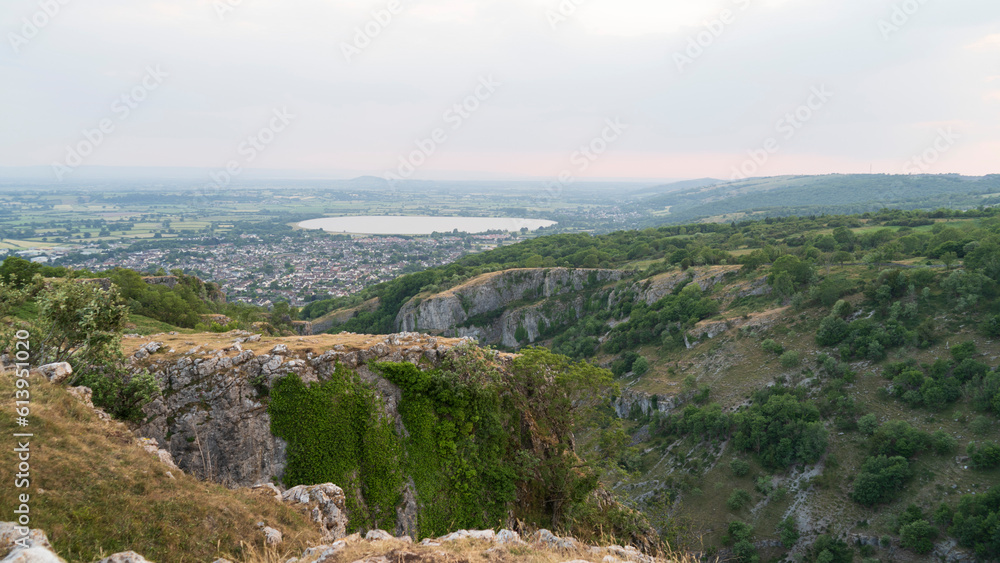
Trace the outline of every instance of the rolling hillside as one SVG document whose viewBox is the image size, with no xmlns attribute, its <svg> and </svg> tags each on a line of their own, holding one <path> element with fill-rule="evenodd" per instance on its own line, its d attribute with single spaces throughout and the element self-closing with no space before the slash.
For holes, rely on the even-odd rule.
<svg viewBox="0 0 1000 563">
<path fill-rule="evenodd" d="M 647 190 L 655 195 L 640 194 L 632 203 L 633 208 L 654 213 L 656 219 L 646 221 L 651 225 L 667 223 L 673 224 L 704 220 L 729 222 L 770 217 L 846 214 L 874 212 L 884 208 L 933 210 L 938 208 L 969 209 L 1000 203 L 1000 176 L 966 177 L 955 175 L 900 176 L 878 175 L 829 175 L 825 176 L 789 176 L 749 179 L 730 182 L 698 182 L 692 187 L 657 195 L 655 189 Z"/>
</svg>

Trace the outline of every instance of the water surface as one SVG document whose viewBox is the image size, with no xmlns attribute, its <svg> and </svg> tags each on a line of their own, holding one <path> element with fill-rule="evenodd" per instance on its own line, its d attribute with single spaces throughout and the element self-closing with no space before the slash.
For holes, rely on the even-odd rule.
<svg viewBox="0 0 1000 563">
<path fill-rule="evenodd" d="M 436 232 L 453 232 L 456 228 L 459 232 L 472 233 L 481 233 L 492 230 L 517 231 L 523 228 L 533 231 L 541 227 L 549 227 L 557 223 L 549 220 L 512 218 L 404 216 L 351 216 L 349 217 L 330 217 L 305 221 L 298 224 L 300 228 L 316 230 L 320 229 L 333 233 L 398 235 L 424 235 Z"/>
</svg>

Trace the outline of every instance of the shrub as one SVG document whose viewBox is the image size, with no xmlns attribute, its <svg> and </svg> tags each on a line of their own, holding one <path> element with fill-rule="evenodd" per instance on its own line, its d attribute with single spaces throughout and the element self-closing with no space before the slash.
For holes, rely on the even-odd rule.
<svg viewBox="0 0 1000 563">
<path fill-rule="evenodd" d="M 890 457 L 882 455 L 867 458 L 863 464 L 860 473 L 855 480 L 851 498 L 860 504 L 870 506 L 887 502 L 895 498 L 912 476 L 912 472 L 906 459 L 900 456 Z"/>
<path fill-rule="evenodd" d="M 955 361 L 959 363 L 974 356 L 978 351 L 974 342 L 969 341 L 957 345 L 951 348 L 951 354 Z"/>
<path fill-rule="evenodd" d="M 842 318 L 838 316 L 832 315 L 822 319 L 816 338 L 817 343 L 821 346 L 834 346 L 844 341 L 848 335 L 848 323 Z"/>
<path fill-rule="evenodd" d="M 979 469 L 991 469 L 1000 466 L 1000 445 L 988 442 L 981 444 L 970 443 L 968 447 L 968 452 L 970 459 L 972 465 Z"/>
<path fill-rule="evenodd" d="M 789 351 L 780 356 L 780 362 L 783 367 L 788 368 L 792 368 L 800 364 L 800 353 L 797 351 Z"/>
<path fill-rule="evenodd" d="M 1000 518 L 1000 486 L 994 486 L 982 495 L 962 495 L 947 532 L 958 539 L 960 545 L 967 548 L 972 548 L 981 560 L 992 560 L 1000 556 L 1000 534 L 996 534 L 996 523 Z"/>
<path fill-rule="evenodd" d="M 879 423 L 876 416 L 872 412 L 861 417 L 858 421 L 858 430 L 862 433 L 869 436 L 875 434 L 879 427 Z"/>
<path fill-rule="evenodd" d="M 640 356 L 640 357 L 636 359 L 632 366 L 632 370 L 635 376 L 643 376 L 648 372 L 649 368 L 649 362 L 645 358 Z"/>
<path fill-rule="evenodd" d="M 751 468 L 749 463 L 741 459 L 735 459 L 730 462 L 730 468 L 733 473 L 736 477 L 743 477 L 749 474 Z"/>
<path fill-rule="evenodd" d="M 931 436 L 931 445 L 937 455 L 948 455 L 955 451 L 958 444 L 955 438 L 942 430 L 936 430 Z"/>
<path fill-rule="evenodd" d="M 726 506 L 732 511 L 739 511 L 751 502 L 752 498 L 749 492 L 743 489 L 737 488 L 730 495 L 726 502 Z"/>
<path fill-rule="evenodd" d="M 789 516 L 782 521 L 778 526 L 777 530 L 779 534 L 782 545 L 786 548 L 791 548 L 798 542 L 800 535 L 793 517 Z"/>
<path fill-rule="evenodd" d="M 758 563 L 760 559 L 753 542 L 754 538 L 753 529 L 749 524 L 738 521 L 734 521 L 729 524 L 727 532 L 727 543 L 732 543 L 732 550 L 735 560 L 741 563 Z"/>
<path fill-rule="evenodd" d="M 925 520 L 918 520 L 905 525 L 900 528 L 901 546 L 912 550 L 919 554 L 927 554 L 934 548 L 934 540 L 938 534 L 938 530 Z"/>
<path fill-rule="evenodd" d="M 128 317 L 127 308 L 116 289 L 102 290 L 98 285 L 73 281 L 54 282 L 39 295 L 37 332 L 43 335 L 38 344 L 41 355 L 41 362 L 69 362 L 79 369 L 90 363 L 99 363 L 109 358 L 114 357 Z"/>
<path fill-rule="evenodd" d="M 930 446 L 930 434 L 914 428 L 906 422 L 897 420 L 886 423 L 877 430 L 870 440 L 871 451 L 872 455 L 900 456 L 909 458 Z"/>
<path fill-rule="evenodd" d="M 762 342 L 761 346 L 763 350 L 774 354 L 779 356 L 784 353 L 784 347 L 776 342 L 772 339 L 767 339 Z"/>
<path fill-rule="evenodd" d="M 853 309 L 852 305 L 848 302 L 844 300 L 838 300 L 833 307 L 832 314 L 842 318 L 846 318 L 853 313 Z"/>
<path fill-rule="evenodd" d="M 734 434 L 734 445 L 738 450 L 755 452 L 765 467 L 778 469 L 787 467 L 793 463 L 814 463 L 825 452 L 828 440 L 828 433 L 820 420 L 820 413 L 815 405 L 798 397 L 785 388 L 775 387 L 758 391 L 753 398 L 753 403 L 749 408 L 735 416 L 736 430 Z"/>
<path fill-rule="evenodd" d="M 983 435 L 988 434 L 992 426 L 992 422 L 989 418 L 979 415 L 970 424 L 970 430 L 977 435 Z"/>
<path fill-rule="evenodd" d="M 821 535 L 816 540 L 811 550 L 815 563 L 851 563 L 853 560 L 853 553 L 850 547 L 844 542 L 827 535 Z"/>
<path fill-rule="evenodd" d="M 769 476 L 761 476 L 756 479 L 754 486 L 756 491 L 761 494 L 767 496 L 773 491 L 774 487 L 772 478 Z"/>
<path fill-rule="evenodd" d="M 105 410 L 109 414 L 120 420 L 135 422 L 140 422 L 144 416 L 143 407 L 159 395 L 160 391 L 155 377 L 146 370 L 134 371 L 127 367 L 123 357 L 102 363 L 88 366 L 76 380 L 76 384 L 91 388 L 93 392 L 92 398 L 94 405 Z"/>
</svg>

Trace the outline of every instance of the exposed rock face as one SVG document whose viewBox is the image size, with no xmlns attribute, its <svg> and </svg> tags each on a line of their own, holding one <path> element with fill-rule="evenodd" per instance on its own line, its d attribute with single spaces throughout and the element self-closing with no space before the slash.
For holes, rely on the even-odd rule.
<svg viewBox="0 0 1000 563">
<path fill-rule="evenodd" d="M 286 443 L 271 434 L 269 416 L 259 389 L 271 386 L 276 379 L 294 373 L 307 382 L 327 379 L 335 372 L 337 361 L 356 371 L 363 381 L 373 384 L 380 393 L 386 416 L 396 421 L 397 429 L 403 429 L 396 407 L 401 395 L 397 387 L 367 368 L 366 362 L 371 360 L 438 364 L 444 353 L 459 343 L 426 336 L 402 334 L 384 337 L 366 349 L 349 350 L 343 345 L 317 356 L 310 353 L 302 357 L 284 348 L 275 351 L 287 355 L 257 354 L 251 349 L 238 350 L 234 345 L 224 350 L 201 352 L 194 349 L 179 358 L 166 357 L 158 354 L 147 358 L 145 363 L 161 385 L 162 396 L 146 406 L 147 419 L 138 430 L 140 435 L 154 440 L 169 453 L 180 468 L 199 477 L 232 486 L 248 486 L 282 477 L 286 463 Z"/>
<path fill-rule="evenodd" d="M 655 411 L 666 413 L 670 413 L 676 406 L 676 398 L 653 395 L 643 392 L 624 388 L 621 393 L 621 396 L 616 398 L 613 402 L 614 409 L 620 418 L 627 418 L 633 409 L 638 409 L 644 415 L 648 415 Z"/>
<path fill-rule="evenodd" d="M 170 276 L 150 276 L 142 278 L 144 282 L 150 285 L 162 285 L 171 288 L 175 287 L 179 281 L 177 277 L 172 275 Z"/>
<path fill-rule="evenodd" d="M 320 525 L 323 531 L 323 541 L 335 541 L 345 537 L 348 523 L 344 491 L 336 485 L 328 483 L 320 485 L 309 486 L 301 485 L 288 490 L 280 494 L 280 498 L 286 502 L 303 504 L 311 507 L 311 516 L 314 522 Z"/>
<path fill-rule="evenodd" d="M 470 320 L 506 309 L 514 302 L 554 297 L 618 281 L 632 273 L 620 270 L 550 268 L 546 269 L 513 269 L 482 276 L 466 284 L 422 300 L 413 299 L 402 307 L 396 319 L 396 329 L 406 331 L 419 330 L 459 336 L 474 336 L 484 342 L 500 342 L 507 346 L 517 346 L 515 335 L 519 327 L 527 332 L 526 342 L 534 341 L 538 336 L 539 321 L 552 322 L 538 308 L 529 306 L 506 311 L 485 323 L 481 322 L 475 326 L 464 327 Z"/>
</svg>

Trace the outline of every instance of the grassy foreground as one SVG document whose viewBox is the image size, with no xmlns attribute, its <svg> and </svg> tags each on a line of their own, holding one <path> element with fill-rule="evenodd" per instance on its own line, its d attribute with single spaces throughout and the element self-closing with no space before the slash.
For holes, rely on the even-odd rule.
<svg viewBox="0 0 1000 563">
<path fill-rule="evenodd" d="M 11 434 L 26 431 L 35 433 L 31 443 L 31 527 L 45 530 L 58 553 L 69 561 L 93 561 L 112 553 L 133 550 L 158 563 L 208 561 L 226 555 L 239 558 L 250 557 L 249 546 L 263 544 L 255 523 L 262 521 L 284 532 L 284 548 L 299 552 L 320 542 L 319 532 L 304 514 L 276 502 L 270 495 L 249 490 L 230 490 L 220 485 L 203 482 L 174 469 L 168 477 L 168 467 L 136 445 L 134 436 L 123 424 L 102 422 L 93 412 L 64 389 L 32 377 L 30 427 L 22 429 L 15 425 L 13 379 L 10 372 L 0 375 L 0 396 L 4 397 L 0 418 L 0 432 L 5 437 L 0 459 L 3 474 L 16 467 Z M 11 520 L 18 496 L 27 489 L 14 489 L 12 480 L 0 489 L 0 506 L 4 520 Z"/>
</svg>

